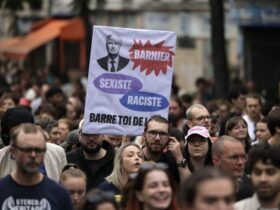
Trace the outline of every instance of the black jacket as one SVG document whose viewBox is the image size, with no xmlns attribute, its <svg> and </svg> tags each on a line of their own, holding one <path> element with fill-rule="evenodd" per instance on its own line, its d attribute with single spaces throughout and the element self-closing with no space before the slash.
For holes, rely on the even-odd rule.
<svg viewBox="0 0 280 210">
<path fill-rule="evenodd" d="M 83 153 L 82 148 L 78 148 L 77 150 L 69 152 L 66 156 L 67 158 L 67 162 L 70 163 L 74 163 L 78 165 L 82 171 L 86 173 L 87 179 L 87 191 L 91 189 L 95 188 L 104 181 L 104 178 L 111 174 L 113 168 L 115 151 L 111 145 L 105 141 L 103 141 L 102 146 L 102 148 L 106 150 L 106 155 L 101 159 L 103 163 L 98 169 L 97 169 L 95 174 L 92 174 L 92 172 L 88 163 L 88 160 L 86 160 Z"/>
<path fill-rule="evenodd" d="M 121 70 L 129 63 L 129 59 L 125 58 L 126 57 L 119 56 L 119 61 L 116 71 L 120 71 Z M 98 63 L 104 70 L 109 71 L 111 70 L 108 70 L 108 63 L 107 65 L 108 56 L 101 58 L 97 60 Z"/>
</svg>

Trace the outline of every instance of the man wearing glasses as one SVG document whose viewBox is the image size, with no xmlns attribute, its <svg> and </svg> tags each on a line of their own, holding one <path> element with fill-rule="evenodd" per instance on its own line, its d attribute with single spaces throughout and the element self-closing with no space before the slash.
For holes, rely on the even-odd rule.
<svg viewBox="0 0 280 210">
<path fill-rule="evenodd" d="M 7 176 L 0 180 L 0 188 L 3 189 L 0 196 L 0 203 L 1 209 L 37 209 L 56 210 L 66 209 L 73 210 L 69 194 L 66 189 L 62 187 L 57 183 L 40 173 L 39 169 L 44 159 L 44 156 L 46 152 L 46 144 L 43 132 L 38 126 L 30 123 L 23 123 L 11 132 L 11 143 L 10 152 L 16 163 L 16 169 Z"/>
<path fill-rule="evenodd" d="M 218 138 L 214 143 L 212 147 L 212 158 L 214 166 L 232 175 L 235 179 L 238 185 L 238 190 L 236 196 L 237 201 L 251 196 L 253 193 L 252 185 L 248 177 L 245 173 L 244 170 L 246 157 L 244 147 L 241 142 L 234 138 L 229 136 L 224 135 Z"/>
<path fill-rule="evenodd" d="M 200 104 L 194 104 L 188 108 L 186 112 L 187 121 L 187 125 L 190 129 L 191 128 L 195 126 L 201 126 L 205 127 L 208 131 L 209 133 L 211 130 L 211 117 L 206 107 Z"/>
<path fill-rule="evenodd" d="M 6 146 L 0 150 L 0 177 L 3 177 L 11 173 L 16 167 L 16 163 L 14 159 L 9 152 L 10 148 L 10 133 L 18 126 L 24 123 L 34 123 L 34 118 L 30 111 L 23 107 L 15 107 L 7 110 L 3 115 L 1 121 L 1 137 L 3 142 Z M 40 166 L 40 171 L 41 173 L 58 182 L 59 180 L 62 169 L 67 163 L 66 160 L 66 156 L 64 150 L 60 146 L 47 142 L 46 144 L 47 150 L 44 156 L 44 160 Z"/>
<path fill-rule="evenodd" d="M 183 157 L 180 147 L 180 145 L 176 138 L 169 136 L 169 125 L 168 120 L 158 115 L 153 115 L 148 121 L 145 126 L 143 135 L 142 136 L 144 143 L 142 150 L 144 155 L 144 160 L 147 161 L 162 162 L 167 164 L 171 173 L 177 182 L 179 182 L 190 174 L 190 172 L 186 164 L 186 160 Z"/>
<path fill-rule="evenodd" d="M 112 173 L 115 151 L 108 141 L 104 141 L 104 135 L 100 134 L 91 134 L 83 133 L 82 128 L 84 123 L 82 122 L 79 129 L 79 140 L 81 147 L 71 152 L 67 153 L 67 159 L 68 163 L 73 163 L 77 164 L 82 171 L 87 175 L 87 191 L 91 189 L 95 188 L 105 180 L 103 179 Z"/>
</svg>

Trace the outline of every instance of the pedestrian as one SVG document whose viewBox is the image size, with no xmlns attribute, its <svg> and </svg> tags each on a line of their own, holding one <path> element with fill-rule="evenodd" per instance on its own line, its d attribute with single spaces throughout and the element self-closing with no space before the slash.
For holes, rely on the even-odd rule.
<svg viewBox="0 0 280 210">
<path fill-rule="evenodd" d="M 23 107 L 15 107 L 7 110 L 3 115 L 1 122 L 1 131 L 2 129 L 1 136 L 3 142 L 6 146 L 0 150 L 0 177 L 3 177 L 11 173 L 16 167 L 16 163 L 14 159 L 10 153 L 10 132 L 18 126 L 23 123 L 34 123 L 34 118 L 30 111 Z M 47 142 L 46 145 L 47 149 L 44 156 L 44 160 L 40 168 L 41 173 L 58 182 L 60 177 L 61 172 L 64 166 L 67 164 L 65 152 L 60 146 Z"/>
<path fill-rule="evenodd" d="M 177 210 L 179 209 L 177 201 L 177 189 L 173 179 L 169 174 L 167 165 L 163 163 L 146 162 L 142 164 L 136 176 L 132 182 L 128 191 L 128 197 L 126 205 L 124 209 L 127 210 L 147 210 L 151 209 L 156 210 Z"/>
<path fill-rule="evenodd" d="M 232 136 L 233 137 L 237 139 L 241 142 L 245 149 L 245 151 L 247 154 L 250 148 L 251 142 L 248 132 L 248 127 L 246 121 L 240 116 L 235 116 L 233 117 L 227 121 L 226 126 L 226 135 Z"/>
<path fill-rule="evenodd" d="M 39 169 L 43 161 L 47 149 L 44 135 L 41 128 L 33 124 L 27 123 L 23 123 L 11 132 L 11 144 L 10 151 L 12 156 L 16 163 L 16 168 L 8 175 L 0 180 L 0 188 L 3 189 L 0 195 L 0 203 L 1 209 L 36 209 L 59 210 L 65 209 L 69 210 L 73 209 L 69 194 L 66 189 L 57 183 L 40 173 Z"/>
<path fill-rule="evenodd" d="M 201 126 L 205 127 L 210 133 L 212 127 L 211 118 L 210 114 L 207 108 L 201 104 L 194 104 L 188 108 L 186 112 L 187 120 L 187 124 L 189 128 L 196 126 Z"/>
<path fill-rule="evenodd" d="M 195 126 L 191 128 L 190 128 L 186 137 L 186 142 L 184 150 L 184 157 L 186 158 L 187 164 L 191 172 L 193 172 L 202 168 L 206 166 L 211 166 L 212 164 L 212 143 L 210 139 L 210 135 L 208 131 L 205 127 L 201 126 Z"/>
<path fill-rule="evenodd" d="M 196 172 L 186 179 L 181 188 L 180 199 L 182 207 L 182 210 L 233 210 L 233 208 L 235 197 L 235 182 L 230 175 L 218 169 L 210 167 L 206 167 Z"/>
<path fill-rule="evenodd" d="M 271 134 L 268 128 L 267 119 L 266 117 L 262 118 L 256 125 L 256 143 L 259 143 L 265 141 L 263 142 L 267 142 L 271 137 Z"/>
<path fill-rule="evenodd" d="M 248 126 L 248 133 L 250 138 L 254 143 L 256 140 L 256 135 L 255 131 L 256 129 L 256 125 L 263 117 L 261 113 L 262 105 L 262 101 L 261 96 L 255 93 L 251 93 L 246 96 L 246 101 L 245 110 L 246 114 L 243 117 L 243 118 L 246 122 Z"/>
<path fill-rule="evenodd" d="M 86 186 L 87 180 L 86 176 L 83 171 L 80 170 L 77 165 L 73 164 L 68 164 L 63 168 L 60 179 L 60 184 L 61 184 L 69 191 L 71 198 L 74 210 L 79 210 L 82 204 L 82 202 L 86 195 Z"/>
<path fill-rule="evenodd" d="M 122 194 L 123 190 L 129 179 L 129 175 L 133 173 L 137 173 L 138 170 L 143 162 L 143 155 L 140 146 L 134 143 L 127 143 L 120 147 L 117 151 L 114 160 L 114 167 L 112 172 L 109 176 L 105 178 L 105 181 L 98 186 L 98 188 L 104 191 L 111 191 L 115 193 L 116 194 Z"/>
<path fill-rule="evenodd" d="M 279 131 L 280 125 L 280 107 L 274 107 L 269 113 L 267 117 L 268 121 L 268 127 L 272 136 L 268 139 L 268 143 L 272 145 L 280 145 L 280 129 Z"/>
<path fill-rule="evenodd" d="M 113 163 L 115 151 L 111 145 L 107 142 L 103 140 L 103 134 L 91 134 L 82 132 L 83 123 L 80 123 L 79 132 L 79 141 L 81 146 L 75 150 L 71 151 L 72 152 L 67 153 L 67 159 L 68 163 L 73 163 L 79 166 L 80 169 L 86 174 L 87 178 L 87 192 L 91 189 L 95 188 L 104 181 L 105 177 L 107 177 L 112 172 L 113 168 Z"/>
<path fill-rule="evenodd" d="M 119 208 L 118 202 L 116 200 L 114 193 L 110 192 L 105 192 L 99 189 L 94 189 L 90 191 L 89 191 L 87 195 L 82 209 L 80 210 L 118 210 Z"/>
<path fill-rule="evenodd" d="M 214 166 L 228 173 L 235 179 L 237 187 L 236 196 L 236 201 L 252 196 L 253 190 L 250 179 L 245 172 L 245 166 L 246 156 L 245 152 L 244 147 L 240 141 L 230 136 L 226 136 L 219 137 L 214 143 L 212 147 L 212 161 Z"/>
<path fill-rule="evenodd" d="M 255 145 L 249 153 L 248 160 L 248 166 L 251 177 L 252 182 L 255 192 L 253 196 L 249 198 L 240 201 L 235 204 L 235 210 L 249 210 L 272 209 L 280 209 L 280 152 L 280 147 L 275 145 L 270 145 L 265 142 Z"/>
<path fill-rule="evenodd" d="M 144 144 L 142 148 L 144 159 L 144 161 L 152 161 L 156 162 L 165 163 L 169 166 L 169 170 L 176 181 L 178 183 L 191 173 L 190 172 L 186 164 L 187 164 L 183 156 L 181 149 L 180 144 L 177 139 L 169 135 L 170 129 L 167 119 L 159 115 L 154 115 L 149 119 L 145 125 L 144 130 L 142 137 Z"/>
</svg>

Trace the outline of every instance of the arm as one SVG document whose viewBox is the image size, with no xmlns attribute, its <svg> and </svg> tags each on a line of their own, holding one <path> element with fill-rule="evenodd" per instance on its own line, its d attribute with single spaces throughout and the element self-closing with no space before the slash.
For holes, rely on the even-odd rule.
<svg viewBox="0 0 280 210">
<path fill-rule="evenodd" d="M 168 150 L 170 150 L 172 153 L 177 163 L 180 163 L 184 158 L 180 147 L 180 143 L 178 141 L 175 137 L 169 137 L 169 142 L 167 146 Z M 178 167 L 179 174 L 180 176 L 180 180 L 183 180 L 191 174 L 191 173 L 187 165 L 184 167 Z"/>
</svg>

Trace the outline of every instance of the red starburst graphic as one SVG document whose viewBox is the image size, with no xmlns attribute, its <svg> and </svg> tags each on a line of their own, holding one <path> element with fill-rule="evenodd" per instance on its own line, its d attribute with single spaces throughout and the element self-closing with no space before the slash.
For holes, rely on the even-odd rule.
<svg viewBox="0 0 280 210">
<path fill-rule="evenodd" d="M 132 69 L 135 70 L 139 65 L 140 67 L 140 71 L 142 72 L 146 70 L 146 75 L 148 75 L 154 71 L 156 76 L 158 76 L 161 70 L 164 74 L 166 74 L 168 67 L 172 67 L 172 57 L 176 54 L 170 50 L 174 47 L 167 46 L 163 46 L 164 42 L 164 41 L 158 43 L 154 45 L 151 44 L 150 40 L 149 40 L 143 45 L 141 41 L 141 39 L 138 43 L 135 39 L 133 45 L 130 49 L 129 52 L 130 58 L 133 62 L 134 63 Z"/>
</svg>

